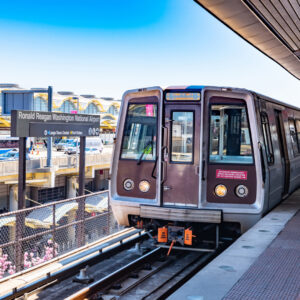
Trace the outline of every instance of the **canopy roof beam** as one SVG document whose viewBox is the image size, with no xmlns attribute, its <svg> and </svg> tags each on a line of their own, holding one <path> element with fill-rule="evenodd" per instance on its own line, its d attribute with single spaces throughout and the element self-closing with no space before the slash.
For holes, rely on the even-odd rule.
<svg viewBox="0 0 300 300">
<path fill-rule="evenodd" d="M 246 41 L 280 65 L 295 77 L 300 79 L 300 25 L 299 21 L 300 11 L 300 6 L 283 0 L 277 0 L 276 2 L 269 0 L 193 0 L 196 2 Z"/>
</svg>

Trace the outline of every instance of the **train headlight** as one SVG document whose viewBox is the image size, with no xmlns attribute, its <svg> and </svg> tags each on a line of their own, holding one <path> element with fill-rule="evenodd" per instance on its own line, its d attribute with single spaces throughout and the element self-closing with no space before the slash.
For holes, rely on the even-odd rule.
<svg viewBox="0 0 300 300">
<path fill-rule="evenodd" d="M 227 189 L 225 185 L 220 184 L 216 186 L 215 189 L 215 194 L 220 197 L 224 197 L 227 193 Z"/>
<path fill-rule="evenodd" d="M 141 192 L 145 192 L 144 193 L 149 191 L 150 187 L 150 183 L 148 181 L 144 180 L 140 182 L 139 185 L 139 189 Z"/>
<path fill-rule="evenodd" d="M 244 185 L 239 185 L 235 188 L 235 192 L 237 196 L 243 198 L 247 196 L 249 191 L 248 192 L 248 188 Z"/>
<path fill-rule="evenodd" d="M 133 180 L 129 179 L 126 179 L 123 184 L 124 189 L 128 191 L 132 190 L 134 188 L 134 184 Z"/>
</svg>

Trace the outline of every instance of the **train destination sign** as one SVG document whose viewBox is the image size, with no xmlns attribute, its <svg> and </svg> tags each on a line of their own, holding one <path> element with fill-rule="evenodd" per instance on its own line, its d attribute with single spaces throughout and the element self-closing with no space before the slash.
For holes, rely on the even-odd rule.
<svg viewBox="0 0 300 300">
<path fill-rule="evenodd" d="M 199 101 L 200 99 L 200 93 L 182 92 L 168 92 L 166 95 L 166 100 L 171 101 Z"/>
<path fill-rule="evenodd" d="M 100 115 L 75 114 L 33 111 L 13 110 L 11 113 L 11 135 L 18 137 L 44 137 L 67 136 L 99 136 L 100 132 Z"/>
</svg>

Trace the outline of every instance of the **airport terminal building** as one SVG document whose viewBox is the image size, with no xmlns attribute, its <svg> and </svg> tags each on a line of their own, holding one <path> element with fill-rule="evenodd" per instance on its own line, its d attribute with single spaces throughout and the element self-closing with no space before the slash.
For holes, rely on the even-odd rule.
<svg viewBox="0 0 300 300">
<path fill-rule="evenodd" d="M 66 91 L 52 92 L 52 111 L 55 112 L 79 114 L 95 114 L 100 115 L 101 119 L 100 126 L 101 137 L 105 145 L 103 153 L 91 152 L 87 152 L 86 155 L 85 183 L 86 193 L 107 189 L 108 187 L 108 178 L 112 147 L 111 143 L 116 129 L 118 115 L 121 103 L 122 101 L 107 97 L 98 97 L 88 94 L 80 95 L 76 95 L 72 92 Z M 32 148 L 27 163 L 26 183 L 27 187 L 26 196 L 26 206 L 28 207 L 36 205 L 40 203 L 50 202 L 77 196 L 78 182 L 78 175 L 79 155 L 74 154 L 70 155 L 63 153 L 58 153 L 57 149 L 53 147 L 52 167 L 47 167 L 46 146 L 47 145 L 43 139 L 31 138 L 28 147 L 33 139 L 35 147 L 33 152 Z M 17 139 L 10 138 L 10 115 L 11 109 L 20 109 L 38 111 L 48 111 L 48 93 L 40 88 L 23 89 L 16 84 L 0 84 L 0 155 L 9 149 L 18 146 Z M 18 159 L 16 158 L 0 158 L 0 212 L 17 210 Z"/>
</svg>

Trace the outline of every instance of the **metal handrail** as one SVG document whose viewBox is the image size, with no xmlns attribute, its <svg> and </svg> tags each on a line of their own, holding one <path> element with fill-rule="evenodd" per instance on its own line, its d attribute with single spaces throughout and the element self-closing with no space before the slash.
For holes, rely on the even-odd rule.
<svg viewBox="0 0 300 300">
<path fill-rule="evenodd" d="M 110 234 L 112 230 L 116 229 L 112 222 L 112 214 L 108 200 L 107 204 L 102 202 L 102 197 L 91 206 L 86 204 L 87 198 L 100 196 L 109 192 L 106 190 L 85 195 L 53 202 L 29 208 L 14 211 L 1 214 L 0 220 L 10 216 L 15 216 L 4 225 L 10 227 L 0 231 L 0 258 L 9 261 L 9 265 L 15 268 L 10 267 L 0 271 L 6 275 L 21 271 L 25 268 L 27 269 L 45 261 L 48 261 L 61 254 L 79 247 L 86 245 L 86 241 L 91 242 L 104 235 Z M 40 209 L 42 211 L 35 216 L 34 214 L 28 218 L 29 213 Z M 66 203 L 73 204 L 69 206 L 60 205 Z M 42 208 L 51 208 L 50 210 L 42 210 Z"/>
</svg>

